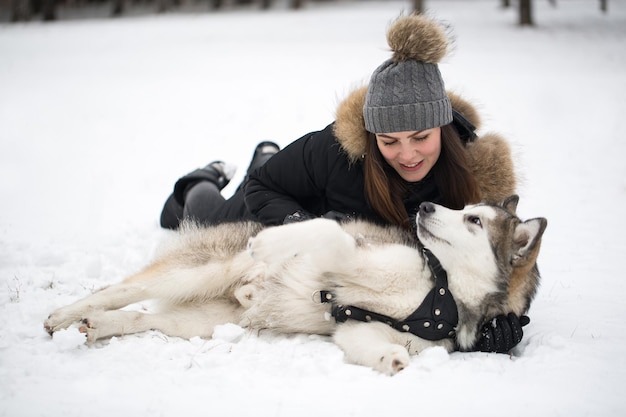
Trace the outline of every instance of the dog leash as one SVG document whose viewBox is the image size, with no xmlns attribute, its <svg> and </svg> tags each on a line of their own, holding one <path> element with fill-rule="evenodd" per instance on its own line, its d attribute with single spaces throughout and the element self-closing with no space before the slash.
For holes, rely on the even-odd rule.
<svg viewBox="0 0 626 417">
<path fill-rule="evenodd" d="M 320 291 L 321 303 L 332 303 L 331 314 L 339 324 L 351 319 L 366 322 L 376 321 L 384 323 L 401 332 L 409 332 L 423 339 L 434 341 L 454 337 L 456 327 L 458 323 L 458 311 L 456 303 L 448 287 L 447 273 L 433 253 L 426 248 L 422 248 L 422 252 L 426 259 L 435 281 L 435 285 L 417 309 L 404 320 L 397 320 L 390 317 L 353 306 L 348 306 L 336 303 L 333 293 L 325 290 Z"/>
</svg>

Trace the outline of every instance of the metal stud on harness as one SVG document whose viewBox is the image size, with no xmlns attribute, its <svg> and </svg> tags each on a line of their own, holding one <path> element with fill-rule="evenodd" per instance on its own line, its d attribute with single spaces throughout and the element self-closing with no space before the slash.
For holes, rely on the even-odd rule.
<svg viewBox="0 0 626 417">
<path fill-rule="evenodd" d="M 409 332 L 423 339 L 434 341 L 454 337 L 456 327 L 458 323 L 458 312 L 456 303 L 448 287 L 447 273 L 438 260 L 430 250 L 423 247 L 422 251 L 435 280 L 435 286 L 427 295 L 418 308 L 404 320 L 400 321 L 387 316 L 372 312 L 353 306 L 340 305 L 335 302 L 334 295 L 329 291 L 320 291 L 321 303 L 332 303 L 331 313 L 337 322 L 341 323 L 351 319 L 365 322 L 376 321 L 383 322 L 401 332 Z"/>
</svg>

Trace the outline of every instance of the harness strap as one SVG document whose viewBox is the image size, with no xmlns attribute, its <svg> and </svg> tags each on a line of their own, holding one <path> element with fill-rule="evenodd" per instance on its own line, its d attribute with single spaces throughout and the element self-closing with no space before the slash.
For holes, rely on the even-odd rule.
<svg viewBox="0 0 626 417">
<path fill-rule="evenodd" d="M 423 247 L 422 251 L 432 272 L 435 282 L 434 288 L 430 291 L 417 309 L 404 320 L 400 321 L 384 315 L 362 309 L 358 307 L 342 305 L 335 302 L 333 294 L 329 291 L 320 291 L 321 303 L 332 303 L 331 314 L 339 324 L 351 319 L 366 322 L 376 321 L 384 323 L 401 332 L 409 332 L 421 338 L 433 341 L 453 337 L 458 323 L 458 312 L 455 300 L 448 288 L 447 273 L 438 260 L 430 250 Z"/>
</svg>

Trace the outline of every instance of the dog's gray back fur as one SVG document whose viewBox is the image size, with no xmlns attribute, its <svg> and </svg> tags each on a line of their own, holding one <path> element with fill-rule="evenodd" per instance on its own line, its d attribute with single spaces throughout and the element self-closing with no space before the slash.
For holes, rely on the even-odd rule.
<svg viewBox="0 0 626 417">
<path fill-rule="evenodd" d="M 229 260 L 246 249 L 249 240 L 265 227 L 259 222 L 237 222 L 221 224 L 217 226 L 207 227 L 200 225 L 195 222 L 187 220 L 182 223 L 175 238 L 161 248 L 158 258 L 174 262 L 180 267 L 193 267 L 212 262 Z"/>
</svg>

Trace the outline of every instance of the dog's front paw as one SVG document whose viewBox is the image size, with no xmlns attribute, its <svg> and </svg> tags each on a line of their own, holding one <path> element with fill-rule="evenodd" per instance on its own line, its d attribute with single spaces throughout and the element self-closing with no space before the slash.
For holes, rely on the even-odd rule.
<svg viewBox="0 0 626 417">
<path fill-rule="evenodd" d="M 67 328 L 73 324 L 78 322 L 82 319 L 82 315 L 70 310 L 66 308 L 60 308 L 51 313 L 48 318 L 44 322 L 44 329 L 52 336 L 54 332 Z"/>
<path fill-rule="evenodd" d="M 249 239 L 247 248 L 249 253 L 255 260 L 269 264 L 280 262 L 295 258 L 300 250 L 297 240 L 298 236 L 291 233 L 288 226 L 278 226 L 263 230 L 256 236 Z"/>
<path fill-rule="evenodd" d="M 349 256 L 355 245 L 354 239 L 342 230 L 340 225 L 336 221 L 325 219 L 315 219 L 306 221 L 269 228 L 262 231 L 255 237 L 250 239 L 248 243 L 248 250 L 251 256 L 256 260 L 269 264 L 286 261 L 302 256 L 306 256 L 316 262 L 325 260 L 324 264 L 333 263 L 337 259 L 344 259 Z"/>
<path fill-rule="evenodd" d="M 391 376 L 396 374 L 408 366 L 410 362 L 410 356 L 406 348 L 399 345 L 392 345 L 380 358 L 379 363 L 374 368 L 380 372 Z"/>
</svg>

